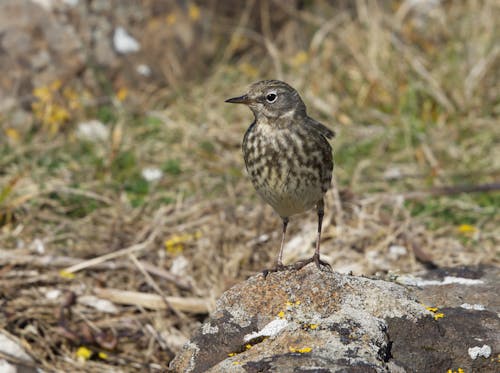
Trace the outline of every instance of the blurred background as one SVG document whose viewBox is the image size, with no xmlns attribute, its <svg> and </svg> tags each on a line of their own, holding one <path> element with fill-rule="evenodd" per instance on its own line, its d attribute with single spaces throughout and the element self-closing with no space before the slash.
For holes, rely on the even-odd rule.
<svg viewBox="0 0 500 373">
<path fill-rule="evenodd" d="M 496 1 L 390 0 L 270 1 L 210 1 L 0 0 L 0 296 L 0 334 L 24 348 L 23 364 L 47 369 L 100 371 L 111 369 L 162 371 L 205 317 L 222 291 L 273 264 L 279 248 L 282 221 L 257 196 L 245 172 L 240 147 L 244 132 L 254 118 L 248 108 L 226 105 L 224 99 L 242 94 L 253 81 L 271 78 L 285 80 L 299 91 L 311 115 L 338 133 L 333 141 L 335 185 L 328 194 L 321 254 L 336 271 L 389 276 L 435 268 L 500 262 L 500 43 L 500 4 Z M 291 219 L 284 263 L 312 256 L 317 217 L 313 211 Z"/>
</svg>

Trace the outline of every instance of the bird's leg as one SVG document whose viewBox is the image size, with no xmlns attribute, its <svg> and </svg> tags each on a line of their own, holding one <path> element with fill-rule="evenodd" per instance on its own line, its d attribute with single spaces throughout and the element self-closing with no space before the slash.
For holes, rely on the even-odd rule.
<svg viewBox="0 0 500 373">
<path fill-rule="evenodd" d="M 284 217 L 283 219 L 282 217 L 283 226 L 281 244 L 277 260 L 276 267 L 272 269 L 268 269 L 263 271 L 264 276 L 267 277 L 267 273 L 281 271 L 289 269 L 289 267 L 283 265 L 282 259 L 283 255 L 283 251 L 286 233 L 287 226 L 289 221 L 289 217 Z"/>
<path fill-rule="evenodd" d="M 283 267 L 282 256 L 283 258 L 283 251 L 286 233 L 287 226 L 289 221 L 288 217 L 284 217 L 286 218 L 282 218 L 283 226 L 282 236 L 280 248 L 277 260 L 277 268 L 279 268 Z"/>
<path fill-rule="evenodd" d="M 318 226 L 317 238 L 315 252 L 311 258 L 297 262 L 293 267 L 298 270 L 302 268 L 308 264 L 314 262 L 320 270 L 322 265 L 331 271 L 331 266 L 326 262 L 322 261 L 320 258 L 320 243 L 321 239 L 322 223 L 324 215 L 324 201 L 322 198 L 317 204 Z"/>
</svg>

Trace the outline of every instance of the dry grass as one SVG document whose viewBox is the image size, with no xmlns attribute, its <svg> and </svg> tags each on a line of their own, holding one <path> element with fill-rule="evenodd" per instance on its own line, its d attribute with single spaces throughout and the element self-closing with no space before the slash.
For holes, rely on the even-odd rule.
<svg viewBox="0 0 500 373">
<path fill-rule="evenodd" d="M 334 142 L 336 187 L 329 193 L 322 251 L 335 269 L 368 275 L 378 272 L 414 272 L 430 265 L 449 266 L 483 263 L 499 264 L 500 221 L 498 192 L 459 193 L 442 187 L 497 185 L 500 179 L 499 74 L 499 8 L 494 1 L 447 2 L 424 13 L 388 3 L 358 1 L 350 7 L 332 8 L 326 5 L 297 10 L 273 3 L 286 16 L 275 29 L 264 1 L 230 19 L 223 17 L 219 27 L 231 38 L 206 77 L 175 87 L 158 89 L 154 99 L 142 96 L 143 110 L 131 109 L 127 102 L 114 101 L 87 108 L 87 118 L 98 117 L 112 130 L 108 141 L 86 141 L 76 136 L 76 122 L 52 134 L 35 126 L 29 133 L 0 138 L 0 288 L 2 307 L 0 327 L 19 342 L 43 369 L 64 371 L 165 370 L 176 351 L 197 327 L 220 294 L 231 285 L 272 264 L 277 254 L 280 222 L 270 208 L 259 201 L 244 171 L 239 142 L 252 117 L 247 109 L 224 105 L 224 99 L 240 93 L 254 80 L 278 76 L 299 89 L 311 114 L 338 132 Z M 316 221 L 312 212 L 292 219 L 285 262 L 311 255 Z M 140 174 L 146 166 L 164 170 L 162 179 L 148 183 Z M 81 345 L 93 351 L 92 359 L 81 362 L 75 355 Z M 101 310 L 91 296 L 113 301 L 114 309 Z M 5 132 L 10 127 L 7 114 L 0 123 Z"/>
</svg>

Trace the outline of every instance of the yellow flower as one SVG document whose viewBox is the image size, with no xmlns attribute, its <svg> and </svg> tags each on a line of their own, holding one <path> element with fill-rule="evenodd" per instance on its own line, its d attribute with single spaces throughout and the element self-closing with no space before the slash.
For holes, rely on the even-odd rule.
<svg viewBox="0 0 500 373">
<path fill-rule="evenodd" d="M 173 13 L 169 13 L 166 18 L 166 21 L 168 25 L 172 25 L 175 24 L 177 18 L 175 12 L 171 12 Z"/>
<path fill-rule="evenodd" d="M 62 84 L 62 82 L 61 81 L 57 79 L 51 83 L 49 87 L 51 91 L 55 92 L 59 90 Z"/>
<path fill-rule="evenodd" d="M 303 65 L 308 62 L 309 57 L 307 52 L 302 50 L 303 51 L 299 51 L 296 55 L 292 57 L 290 61 L 291 61 L 292 66 L 298 67 Z"/>
<path fill-rule="evenodd" d="M 189 4 L 188 10 L 189 18 L 194 21 L 196 21 L 200 19 L 200 9 L 197 5 L 193 4 Z"/>
<path fill-rule="evenodd" d="M 284 318 L 285 314 L 284 311 L 280 311 L 278 314 L 279 319 L 280 318 Z"/>
<path fill-rule="evenodd" d="M 477 228 L 471 225 L 467 224 L 463 224 L 458 227 L 458 231 L 462 233 L 472 233 L 477 231 Z"/>
<path fill-rule="evenodd" d="M 10 127 L 5 129 L 5 135 L 10 139 L 15 142 L 19 141 L 20 137 L 20 135 L 18 131 L 14 128 L 13 128 Z"/>
<path fill-rule="evenodd" d="M 81 347 L 80 346 L 76 352 L 77 359 L 78 358 L 84 360 L 88 360 L 90 359 L 92 355 L 92 351 L 86 347 L 82 346 Z"/>
<path fill-rule="evenodd" d="M 259 73 L 257 69 L 253 66 L 250 64 L 246 62 L 242 62 L 244 63 L 239 64 L 238 68 L 242 73 L 250 78 L 255 78 L 258 74 Z"/>
<path fill-rule="evenodd" d="M 174 234 L 169 239 L 165 240 L 165 246 L 168 253 L 175 254 L 179 254 L 184 250 L 184 246 L 186 242 L 199 239 L 202 234 L 198 231 L 193 234 L 185 233 L 180 235 Z"/>
<path fill-rule="evenodd" d="M 33 91 L 33 95 L 41 101 L 43 102 L 47 102 L 51 100 L 52 98 L 52 94 L 49 89 L 49 88 L 45 86 L 43 87 L 39 87 L 34 89 Z"/>
<path fill-rule="evenodd" d="M 73 279 L 75 278 L 75 274 L 73 272 L 69 272 L 65 270 L 62 270 L 59 272 L 59 276 L 66 279 Z"/>
<path fill-rule="evenodd" d="M 125 87 L 121 87 L 116 94 L 117 99 L 121 102 L 123 102 L 126 98 L 128 95 L 128 89 Z"/>
</svg>

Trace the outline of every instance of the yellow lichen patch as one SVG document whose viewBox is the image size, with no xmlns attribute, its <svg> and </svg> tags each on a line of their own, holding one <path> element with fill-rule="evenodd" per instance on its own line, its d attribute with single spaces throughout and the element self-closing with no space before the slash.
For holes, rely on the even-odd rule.
<svg viewBox="0 0 500 373">
<path fill-rule="evenodd" d="M 82 346 L 77 349 L 76 354 L 77 358 L 81 360 L 88 360 L 90 359 L 92 355 L 92 351 L 86 347 L 84 346 Z"/>
<path fill-rule="evenodd" d="M 108 354 L 104 352 L 102 352 L 102 351 L 98 353 L 98 357 L 103 360 L 104 360 L 108 359 Z"/>
<path fill-rule="evenodd" d="M 241 362 L 239 361 L 235 361 L 231 364 L 236 365 L 241 365 Z"/>
<path fill-rule="evenodd" d="M 312 348 L 310 347 L 297 348 L 290 346 L 289 349 L 290 352 L 295 353 L 308 353 L 312 351 Z"/>
<path fill-rule="evenodd" d="M 251 344 L 246 344 L 245 347 L 246 350 L 248 350 L 253 347 L 252 346 Z"/>
<path fill-rule="evenodd" d="M 232 353 L 228 353 L 229 358 L 230 357 L 232 357 L 238 354 L 235 352 L 230 352 Z"/>
<path fill-rule="evenodd" d="M 444 317 L 444 313 L 435 313 L 434 315 L 434 319 L 437 320 Z"/>
<path fill-rule="evenodd" d="M 280 311 L 278 314 L 278 317 L 283 319 L 285 315 L 284 311 Z"/>
<path fill-rule="evenodd" d="M 425 309 L 433 313 L 433 316 L 435 320 L 439 320 L 439 319 L 444 317 L 444 313 L 438 313 L 438 309 L 437 307 L 433 307 L 425 306 L 424 304 Z"/>
<path fill-rule="evenodd" d="M 455 371 L 451 369 L 448 369 L 446 373 L 465 373 L 465 371 L 461 368 L 459 368 Z"/>
<path fill-rule="evenodd" d="M 319 325 L 317 324 L 311 324 L 310 323 L 309 328 L 313 330 L 317 329 Z"/>
</svg>

